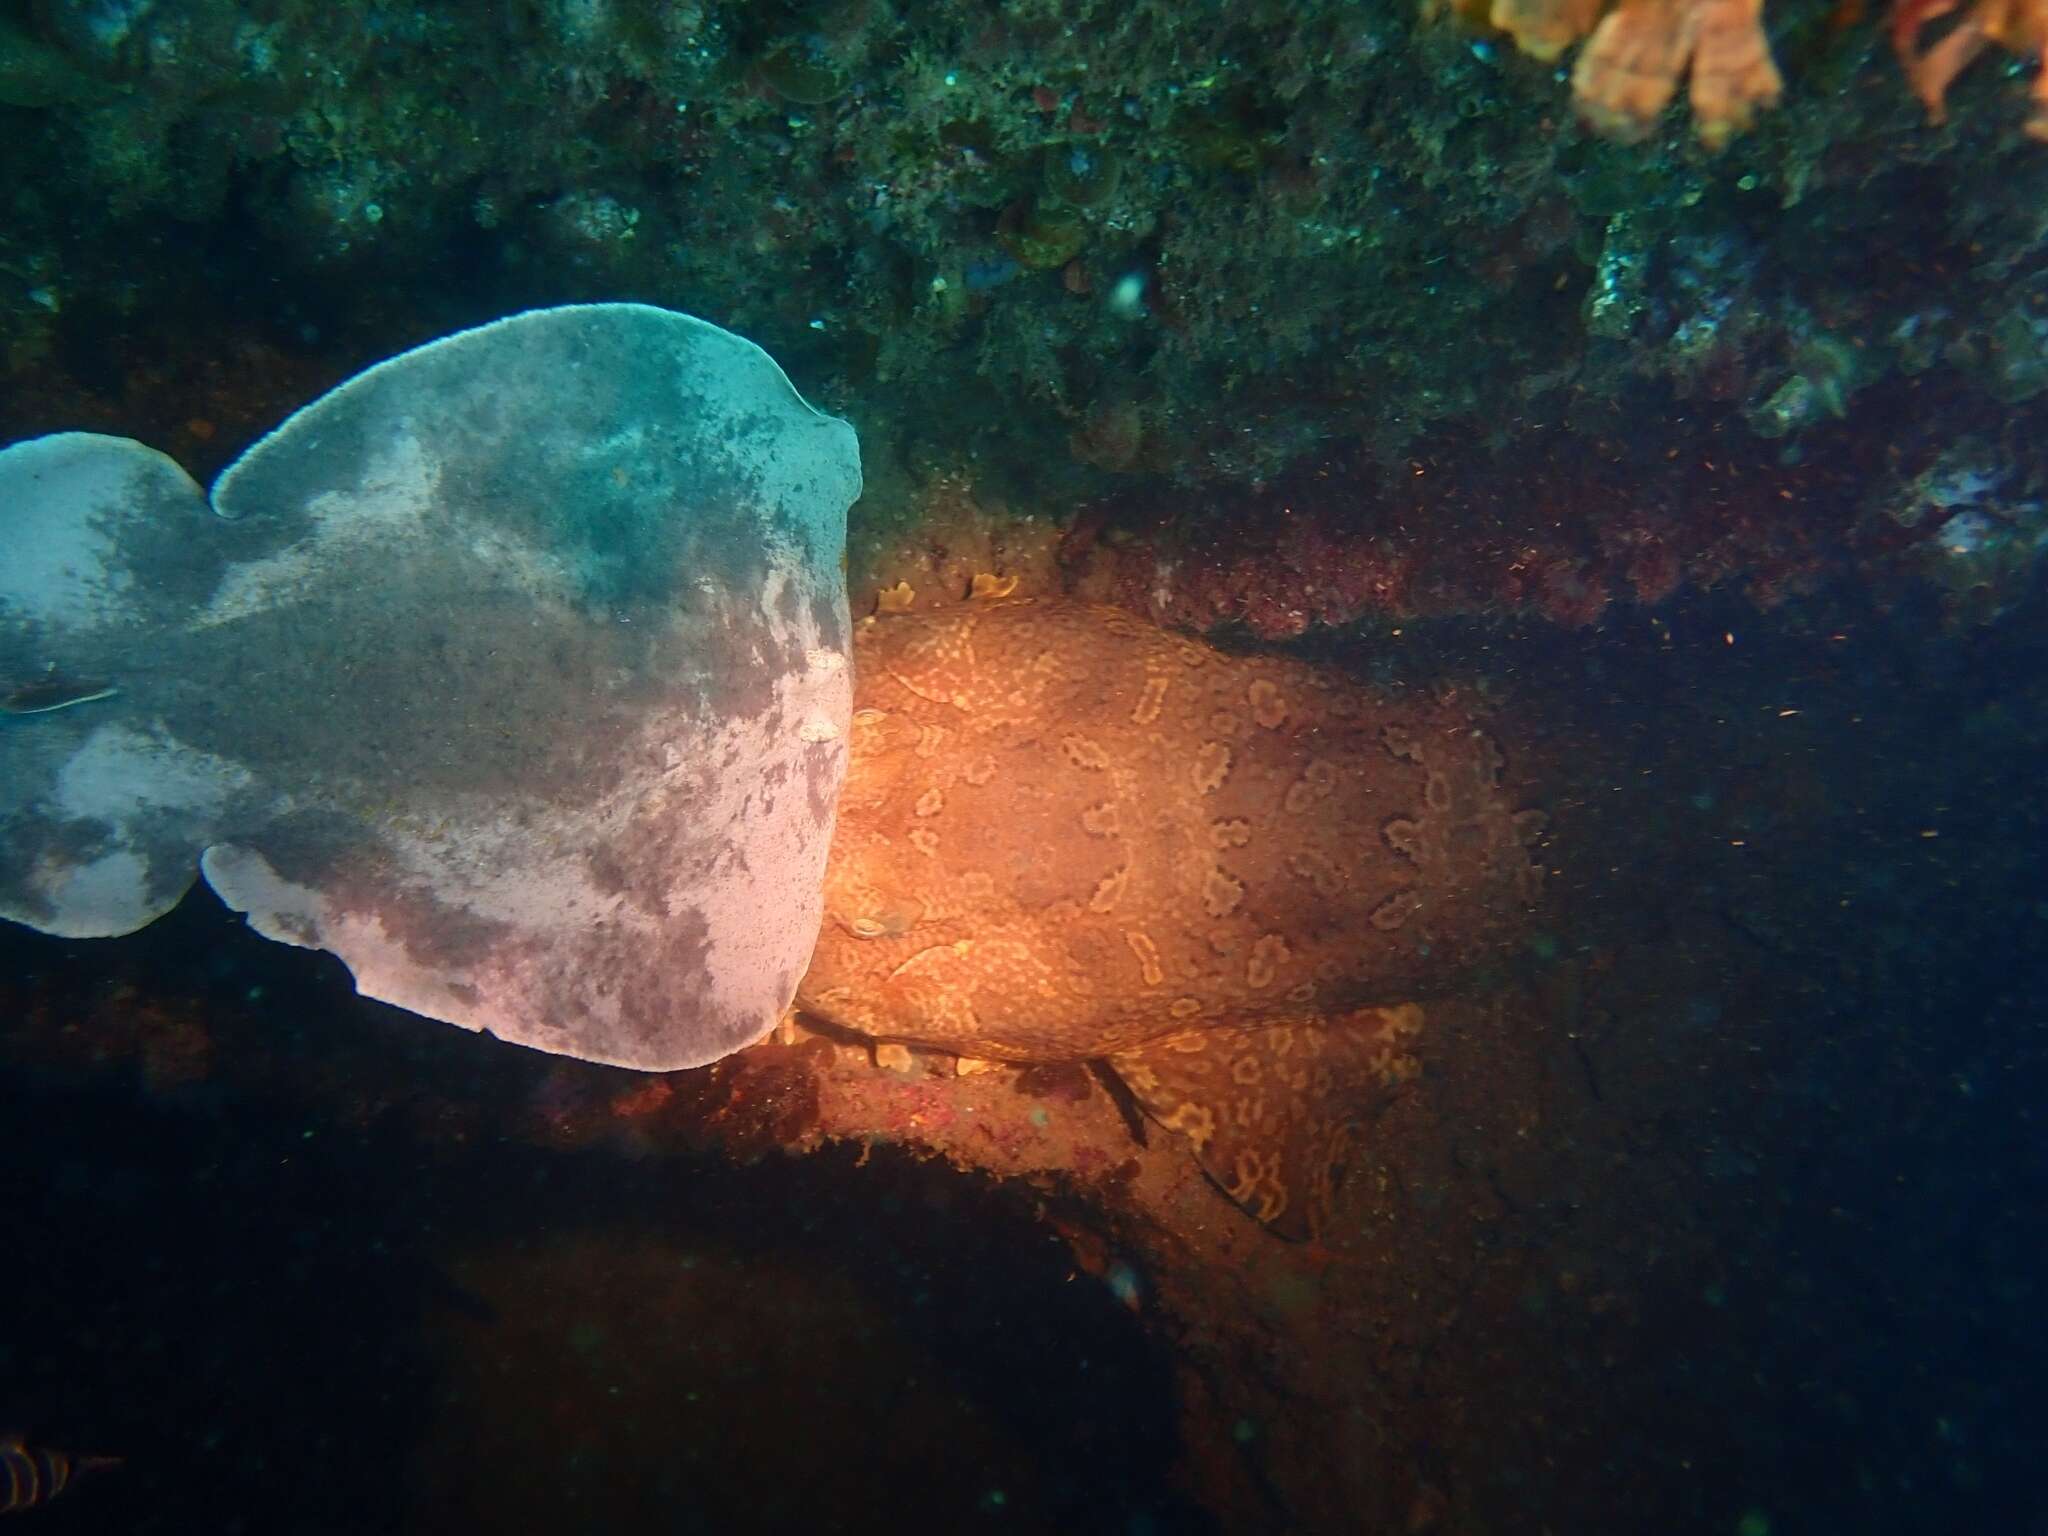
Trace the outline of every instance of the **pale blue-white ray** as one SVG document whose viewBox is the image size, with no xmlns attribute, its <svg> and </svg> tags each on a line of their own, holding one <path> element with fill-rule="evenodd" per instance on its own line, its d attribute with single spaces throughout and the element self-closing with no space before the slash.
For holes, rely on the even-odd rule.
<svg viewBox="0 0 2048 1536">
<path fill-rule="evenodd" d="M 789 1003 L 815 939 L 851 702 L 848 616 L 841 568 L 846 510 L 861 486 L 853 429 L 808 407 L 765 352 L 707 322 L 641 305 L 594 305 L 530 312 L 429 344 L 368 370 L 298 413 L 229 468 L 208 500 L 172 460 L 130 440 L 65 433 L 0 450 L 0 916 L 68 937 L 129 933 L 175 905 L 197 868 L 267 936 L 337 953 L 367 996 L 546 1050 L 653 1070 L 703 1064 L 760 1037 Z"/>
</svg>

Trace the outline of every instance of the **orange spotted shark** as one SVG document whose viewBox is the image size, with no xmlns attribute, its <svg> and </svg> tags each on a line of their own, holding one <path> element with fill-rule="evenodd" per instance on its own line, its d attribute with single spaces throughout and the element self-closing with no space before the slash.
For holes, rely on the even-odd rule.
<svg viewBox="0 0 2048 1536">
<path fill-rule="evenodd" d="M 1507 797 L 1495 738 L 1457 703 L 1386 692 L 1286 656 L 1233 656 L 1112 607 L 1013 598 L 867 620 L 856 633 L 857 683 L 848 768 L 825 885 L 826 919 L 796 1000 L 802 1010 L 873 1037 L 1010 1062 L 1104 1061 L 1159 1123 L 1186 1136 L 1217 1185 L 1261 1222 L 1297 1237 L 1317 1223 L 1363 1097 L 1408 1077 L 1422 1011 L 1414 1002 L 1518 935 L 1541 878 L 1529 851 L 1543 818 Z"/>
</svg>

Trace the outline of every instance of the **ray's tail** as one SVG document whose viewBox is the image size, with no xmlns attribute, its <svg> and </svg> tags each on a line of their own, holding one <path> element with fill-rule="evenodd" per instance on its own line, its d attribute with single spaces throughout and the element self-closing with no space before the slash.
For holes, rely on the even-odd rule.
<svg viewBox="0 0 2048 1536">
<path fill-rule="evenodd" d="M 45 1504 L 62 1494 L 77 1478 L 120 1465 L 120 1458 L 101 1456 L 76 1456 L 52 1449 L 28 1446 L 17 1437 L 0 1438 L 0 1514 L 23 1512 Z"/>
</svg>

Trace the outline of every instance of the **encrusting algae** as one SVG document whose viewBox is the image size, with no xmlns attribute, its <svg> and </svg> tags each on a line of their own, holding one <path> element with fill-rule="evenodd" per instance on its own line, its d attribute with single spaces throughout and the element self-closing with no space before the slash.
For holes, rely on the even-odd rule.
<svg viewBox="0 0 2048 1536">
<path fill-rule="evenodd" d="M 1717 150 L 1753 124 L 1759 111 L 1777 104 L 1784 86 L 1762 25 L 1763 0 L 1621 0 L 1610 7 L 1604 0 L 1449 0 L 1448 9 L 1509 33 L 1522 53 L 1551 62 L 1582 38 L 1588 39 L 1573 69 L 1573 91 L 1579 115 L 1596 131 L 1629 142 L 1647 135 L 1686 78 L 1695 134 L 1708 149 Z M 1952 80 L 1991 44 L 2036 57 L 2048 52 L 2048 0 L 1973 0 L 1945 36 L 1923 48 L 1919 39 L 1926 26 L 1958 10 L 1958 0 L 1894 0 L 1889 29 L 1903 72 L 1935 123 L 1944 120 L 1946 92 Z M 2036 77 L 2026 134 L 2048 142 L 2048 69 Z"/>
</svg>

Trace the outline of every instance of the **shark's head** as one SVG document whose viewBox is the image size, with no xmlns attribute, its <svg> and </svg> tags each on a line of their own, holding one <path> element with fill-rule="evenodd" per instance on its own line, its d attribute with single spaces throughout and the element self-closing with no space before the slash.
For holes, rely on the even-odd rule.
<svg viewBox="0 0 2048 1536">
<path fill-rule="evenodd" d="M 533 311 L 428 344 L 370 369 L 299 412 L 225 471 L 209 500 L 172 460 L 130 439 L 62 433 L 0 451 L 0 916 L 67 937 L 130 933 L 170 909 L 199 872 L 266 936 L 338 954 L 365 995 L 549 1051 L 650 1070 L 702 1065 L 759 1038 L 788 1006 L 814 942 L 852 704 L 843 566 L 845 514 L 862 483 L 853 429 L 810 408 L 761 349 L 702 320 L 642 305 L 608 304 Z"/>
</svg>

